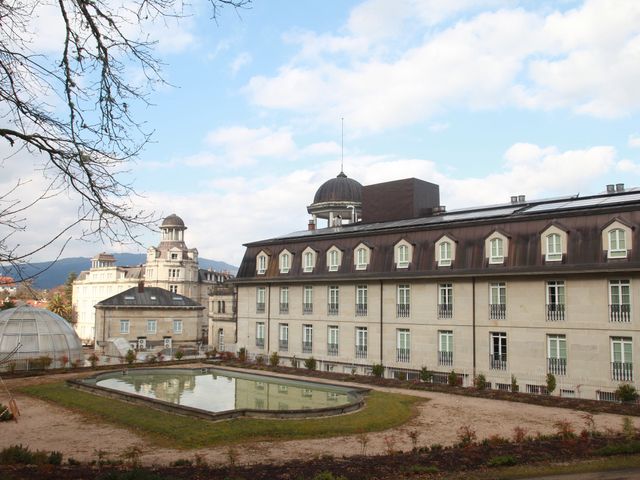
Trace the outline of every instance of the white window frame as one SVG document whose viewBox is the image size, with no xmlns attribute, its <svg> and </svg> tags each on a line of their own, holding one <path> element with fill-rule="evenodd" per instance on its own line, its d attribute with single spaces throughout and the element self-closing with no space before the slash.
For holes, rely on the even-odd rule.
<svg viewBox="0 0 640 480">
<path fill-rule="evenodd" d="M 566 290 L 565 281 L 561 280 L 552 280 L 546 282 L 546 299 L 547 305 L 566 305 Z M 552 302 L 552 297 L 555 297 L 556 302 Z"/>
<path fill-rule="evenodd" d="M 396 330 L 397 334 L 397 349 L 405 349 L 410 350 L 411 338 L 410 329 L 404 328 L 400 328 Z"/>
<path fill-rule="evenodd" d="M 399 284 L 397 287 L 397 305 L 409 305 L 410 307 L 411 288 L 410 284 Z"/>
<path fill-rule="evenodd" d="M 289 273 L 291 264 L 291 257 L 290 252 L 286 251 L 282 253 L 281 252 L 279 259 L 279 260 L 280 266 L 279 264 L 280 273 L 284 274 Z"/>
<path fill-rule="evenodd" d="M 631 306 L 631 285 L 630 280 L 626 279 L 621 280 L 609 280 L 609 305 L 627 305 Z M 614 302 L 614 290 L 618 289 L 617 290 L 616 298 Z M 628 300 L 625 304 L 624 300 L 625 295 Z M 626 293 L 623 293 L 623 289 L 626 289 Z"/>
<path fill-rule="evenodd" d="M 280 287 L 280 304 L 284 304 L 288 305 L 289 303 L 289 290 L 288 286 L 284 286 Z"/>
<path fill-rule="evenodd" d="M 173 333 L 176 334 L 182 334 L 183 332 L 183 322 L 182 320 L 174 319 L 173 322 Z"/>
<path fill-rule="evenodd" d="M 396 246 L 396 254 L 397 258 L 396 265 L 397 268 L 408 268 L 410 261 L 410 250 L 408 245 L 404 244 L 400 244 Z"/>
<path fill-rule="evenodd" d="M 261 340 L 262 340 L 262 344 L 264 345 L 265 337 L 265 323 L 263 322 L 256 322 L 256 341 Z"/>
<path fill-rule="evenodd" d="M 547 346 L 548 358 L 561 359 L 567 360 L 567 350 L 566 335 L 562 334 L 547 334 Z"/>
<path fill-rule="evenodd" d="M 289 325 L 286 323 L 281 323 L 280 322 L 278 332 L 279 330 L 279 337 L 278 337 L 280 342 L 287 342 L 288 344 L 289 338 Z"/>
<path fill-rule="evenodd" d="M 440 352 L 453 352 L 454 344 L 453 330 L 438 330 L 438 347 Z"/>
<path fill-rule="evenodd" d="M 313 325 L 309 324 L 304 324 L 303 327 L 303 342 L 306 343 L 313 343 Z"/>
<path fill-rule="evenodd" d="M 620 228 L 614 228 L 609 230 L 607 234 L 609 243 L 608 258 L 626 258 L 628 254 L 627 247 L 626 237 L 626 233 L 624 229 Z"/>
<path fill-rule="evenodd" d="M 453 305 L 453 283 L 442 283 L 438 285 L 438 305 Z"/>
<path fill-rule="evenodd" d="M 337 248 L 333 247 L 327 253 L 327 259 L 328 271 L 333 272 L 338 271 L 340 264 L 340 253 Z"/>
<path fill-rule="evenodd" d="M 362 245 L 356 248 L 356 270 L 365 270 L 369 263 L 369 250 Z"/>
<path fill-rule="evenodd" d="M 545 238 L 546 248 L 545 261 L 550 262 L 561 261 L 563 255 L 562 240 L 562 236 L 557 233 L 549 233 Z"/>
<path fill-rule="evenodd" d="M 366 285 L 357 285 L 356 288 L 356 305 L 364 305 L 366 309 L 368 306 L 368 286 Z"/>
<path fill-rule="evenodd" d="M 157 332 L 157 320 L 147 320 L 147 333 L 152 334 L 158 333 Z"/>
<path fill-rule="evenodd" d="M 120 328 L 119 333 L 124 334 L 129 334 L 130 332 L 130 320 L 127 320 L 123 319 L 121 320 L 120 321 Z"/>
<path fill-rule="evenodd" d="M 260 253 L 257 257 L 256 267 L 256 271 L 258 275 L 263 275 L 265 274 L 268 267 L 268 258 L 266 254 L 262 253 Z"/>
<path fill-rule="evenodd" d="M 493 282 L 489 284 L 489 305 L 495 305 L 497 304 L 502 305 L 506 305 L 506 282 Z M 497 294 L 494 298 L 494 292 L 497 292 Z M 497 301 L 493 302 L 495 298 Z"/>
<path fill-rule="evenodd" d="M 495 358 L 496 353 L 500 354 L 500 356 L 504 355 L 508 360 L 509 356 L 508 353 L 507 332 L 490 332 L 490 354 Z M 500 351 L 498 352 L 495 351 L 496 347 L 494 340 L 497 339 L 498 347 Z"/>
<path fill-rule="evenodd" d="M 305 251 L 303 254 L 303 260 L 304 264 L 303 268 L 303 272 L 308 273 L 313 271 L 315 266 L 315 253 L 312 251 Z"/>
<path fill-rule="evenodd" d="M 355 342 L 357 347 L 365 347 L 368 351 L 368 331 L 367 327 L 356 327 L 356 342 Z"/>
<path fill-rule="evenodd" d="M 632 337 L 625 337 L 617 336 L 615 337 L 610 337 L 611 349 L 611 362 L 628 363 L 633 363 L 633 341 Z M 620 359 L 616 359 L 615 348 L 616 344 L 620 345 Z"/>
<path fill-rule="evenodd" d="M 327 343 L 333 345 L 339 345 L 339 326 L 335 325 L 330 325 L 328 326 L 327 335 L 327 339 L 328 339 Z"/>
<path fill-rule="evenodd" d="M 445 240 L 440 243 L 438 247 L 438 266 L 450 266 L 452 263 L 452 256 L 453 248 L 451 242 Z"/>
<path fill-rule="evenodd" d="M 500 237 L 495 237 L 489 240 L 489 264 L 500 264 L 504 263 L 504 248 L 505 240 Z"/>
<path fill-rule="evenodd" d="M 308 304 L 313 304 L 313 286 L 308 286 L 308 285 L 303 287 L 303 303 Z"/>
</svg>

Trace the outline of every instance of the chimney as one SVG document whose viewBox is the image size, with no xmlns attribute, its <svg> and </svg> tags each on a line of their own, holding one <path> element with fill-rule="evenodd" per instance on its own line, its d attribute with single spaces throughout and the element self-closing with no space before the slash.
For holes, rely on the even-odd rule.
<svg viewBox="0 0 640 480">
<path fill-rule="evenodd" d="M 615 193 L 615 185 L 613 184 L 607 184 L 606 187 L 606 192 L 609 193 Z"/>
<path fill-rule="evenodd" d="M 518 201 L 518 203 L 525 203 L 525 199 L 526 199 L 525 195 L 518 195 L 517 199 Z"/>
<path fill-rule="evenodd" d="M 615 185 L 616 191 L 617 192 L 624 192 L 624 185 L 623 183 L 619 183 Z"/>
<path fill-rule="evenodd" d="M 138 284 L 138 293 L 144 293 L 144 281 L 140 281 Z"/>
<path fill-rule="evenodd" d="M 308 229 L 309 231 L 313 231 L 316 230 L 316 225 L 314 219 L 310 219 L 308 225 Z"/>
<path fill-rule="evenodd" d="M 518 202 L 518 196 L 511 196 L 511 203 L 513 204 L 517 204 Z"/>
</svg>

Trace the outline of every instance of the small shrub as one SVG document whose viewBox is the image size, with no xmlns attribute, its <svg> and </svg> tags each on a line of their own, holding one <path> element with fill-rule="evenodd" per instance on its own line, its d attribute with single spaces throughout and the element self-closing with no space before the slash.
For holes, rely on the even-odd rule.
<svg viewBox="0 0 640 480">
<path fill-rule="evenodd" d="M 120 456 L 123 460 L 125 462 L 131 467 L 136 468 L 140 466 L 140 458 L 142 454 L 142 450 L 139 446 L 135 445 L 129 447 L 122 452 Z"/>
<path fill-rule="evenodd" d="M 372 372 L 371 370 L 372 375 L 378 378 L 382 378 L 384 374 L 385 367 L 381 364 L 374 364 L 372 367 Z"/>
<path fill-rule="evenodd" d="M 313 357 L 309 357 L 311 358 L 305 359 L 304 364 L 305 368 L 306 368 L 309 370 L 316 370 L 317 366 L 317 362 Z"/>
<path fill-rule="evenodd" d="M 76 466 L 81 465 L 81 462 L 72 457 L 69 457 L 67 460 L 67 464 L 71 466 Z"/>
<path fill-rule="evenodd" d="M 632 384 L 624 383 L 619 385 L 618 389 L 616 391 L 617 398 L 622 402 L 634 402 L 638 399 L 639 395 L 636 389 Z"/>
<path fill-rule="evenodd" d="M 273 352 L 269 357 L 269 362 L 270 366 L 275 367 L 276 367 L 279 365 L 280 359 L 278 352 Z"/>
<path fill-rule="evenodd" d="M 0 464 L 4 465 L 25 464 L 33 464 L 34 462 L 33 454 L 28 447 L 23 447 L 21 443 L 18 445 L 12 445 L 1 450 L 0 451 Z"/>
<path fill-rule="evenodd" d="M 150 355 L 152 356 L 148 356 L 146 360 L 148 362 L 146 363 L 154 364 L 158 362 L 158 359 L 156 355 Z"/>
<path fill-rule="evenodd" d="M 174 356 L 176 360 L 180 360 L 182 359 L 184 355 L 184 351 L 182 349 L 178 349 L 174 354 Z"/>
<path fill-rule="evenodd" d="M 477 439 L 477 435 L 475 430 L 469 425 L 462 425 L 458 430 L 457 434 L 459 445 L 464 447 L 475 443 Z"/>
<path fill-rule="evenodd" d="M 435 452 L 436 451 L 441 451 L 443 448 L 444 447 L 440 444 L 435 443 L 430 446 L 430 450 Z"/>
<path fill-rule="evenodd" d="M 519 386 L 517 382 L 517 378 L 512 373 L 511 378 L 511 391 L 514 392 L 518 392 L 519 390 Z"/>
<path fill-rule="evenodd" d="M 298 360 L 295 355 L 291 358 L 290 363 L 291 361 L 291 366 L 295 369 L 299 368 L 298 367 Z"/>
<path fill-rule="evenodd" d="M 551 373 L 548 373 L 546 377 L 546 383 L 547 395 L 551 395 L 556 388 L 556 380 L 555 376 Z"/>
<path fill-rule="evenodd" d="M 248 354 L 247 353 L 247 349 L 244 347 L 243 347 L 239 349 L 238 353 L 238 357 L 239 361 L 243 363 L 247 361 Z"/>
<path fill-rule="evenodd" d="M 384 442 L 387 455 L 392 455 L 397 452 L 396 451 L 395 447 L 396 443 L 396 437 L 392 435 L 382 437 Z"/>
<path fill-rule="evenodd" d="M 417 451 L 417 446 L 420 433 L 418 430 L 411 430 L 407 432 L 412 444 L 412 449 L 413 451 Z"/>
<path fill-rule="evenodd" d="M 9 373 L 13 374 L 15 371 L 17 366 L 16 362 L 12 361 L 7 364 L 7 369 Z"/>
<path fill-rule="evenodd" d="M 475 387 L 479 390 L 485 390 L 487 387 L 487 382 L 486 378 L 484 374 L 478 374 L 476 378 L 474 384 L 475 382 Z"/>
<path fill-rule="evenodd" d="M 88 358 L 89 361 L 92 368 L 95 368 L 99 360 L 99 357 L 95 354 L 97 353 L 92 353 Z"/>
<path fill-rule="evenodd" d="M 490 459 L 487 463 L 488 467 L 511 466 L 516 465 L 517 461 L 515 457 L 511 455 L 500 455 L 502 456 L 497 456 Z"/>
<path fill-rule="evenodd" d="M 0 403 L 0 421 L 9 421 L 13 419 L 14 418 L 9 408 L 4 405 Z"/>
<path fill-rule="evenodd" d="M 563 440 L 567 440 L 576 437 L 574 428 L 570 422 L 564 419 L 556 421 L 553 425 L 556 430 L 556 435 Z"/>
<path fill-rule="evenodd" d="M 457 373 L 453 370 L 449 373 L 448 378 L 448 382 L 449 386 L 457 386 L 458 384 L 458 377 Z"/>
<path fill-rule="evenodd" d="M 257 355 L 255 359 L 256 364 L 259 365 L 264 365 L 265 363 L 265 359 L 264 355 Z"/>
<path fill-rule="evenodd" d="M 133 364 L 136 359 L 137 356 L 133 349 L 129 349 L 126 354 L 125 357 L 125 359 L 126 363 L 130 365 Z"/>
<path fill-rule="evenodd" d="M 52 358 L 46 355 L 44 356 L 39 357 L 39 360 L 44 370 L 50 367 L 52 363 Z"/>
<path fill-rule="evenodd" d="M 596 449 L 596 454 L 601 456 L 624 455 L 635 454 L 640 453 L 640 441 L 632 441 L 621 444 L 608 445 L 597 450 Z"/>
<path fill-rule="evenodd" d="M 362 455 L 366 455 L 366 449 L 367 445 L 369 442 L 369 437 L 367 433 L 368 432 L 359 432 L 356 437 L 358 442 L 361 446 L 361 453 Z"/>
<path fill-rule="evenodd" d="M 486 444 L 497 446 L 495 445 L 502 445 L 507 444 L 509 443 L 509 439 L 501 436 L 498 434 L 493 434 L 488 438 Z"/>
<path fill-rule="evenodd" d="M 525 441 L 527 436 L 527 430 L 524 428 L 519 426 L 515 426 L 513 430 L 513 441 L 516 443 L 521 443 Z"/>
<path fill-rule="evenodd" d="M 231 446 L 227 447 L 226 453 L 227 461 L 228 465 L 231 467 L 235 467 L 237 463 L 239 457 L 239 453 L 235 446 L 231 445 Z"/>
<path fill-rule="evenodd" d="M 189 459 L 186 459 L 182 458 L 176 460 L 170 464 L 171 466 L 176 467 L 181 467 L 192 466 L 193 462 Z"/>
<path fill-rule="evenodd" d="M 433 376 L 432 372 L 427 369 L 426 367 L 422 367 L 420 371 L 420 380 L 424 382 L 431 382 Z"/>
<path fill-rule="evenodd" d="M 635 438 L 636 432 L 636 430 L 632 420 L 628 417 L 624 417 L 622 420 L 622 433 L 625 438 L 629 440 Z"/>
<path fill-rule="evenodd" d="M 209 466 L 204 455 L 199 453 L 195 453 L 197 454 L 194 454 L 194 462 L 196 467 L 200 467 L 201 468 Z"/>
<path fill-rule="evenodd" d="M 61 452 L 57 451 L 51 451 L 49 455 L 47 461 L 48 464 L 53 465 L 62 465 L 63 455 Z"/>
</svg>

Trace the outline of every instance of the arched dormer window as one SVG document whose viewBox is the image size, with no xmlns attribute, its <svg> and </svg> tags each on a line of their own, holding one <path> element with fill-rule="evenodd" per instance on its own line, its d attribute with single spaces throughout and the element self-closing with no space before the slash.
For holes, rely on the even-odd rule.
<svg viewBox="0 0 640 480">
<path fill-rule="evenodd" d="M 543 255 L 545 262 L 561 262 L 567 253 L 568 233 L 566 229 L 560 225 L 553 223 L 545 228 L 540 234 L 541 254 Z"/>
<path fill-rule="evenodd" d="M 442 267 L 451 266 L 455 258 L 455 249 L 456 243 L 453 239 L 446 235 L 438 240 L 435 245 L 435 256 L 438 267 Z"/>
<path fill-rule="evenodd" d="M 396 268 L 408 268 L 409 264 L 411 263 L 412 259 L 413 248 L 411 244 L 405 240 L 402 240 L 396 244 L 394 250 L 394 257 Z"/>
<path fill-rule="evenodd" d="M 489 236 L 485 241 L 486 258 L 488 258 L 489 264 L 503 264 L 508 254 L 508 238 L 501 233 L 496 231 Z"/>
<path fill-rule="evenodd" d="M 268 255 L 263 251 L 262 251 L 258 254 L 256 262 L 256 272 L 258 275 L 262 275 L 266 273 L 268 266 Z"/>
<path fill-rule="evenodd" d="M 363 244 L 359 244 L 355 249 L 354 262 L 356 270 L 366 270 L 370 261 L 370 248 Z"/>
<path fill-rule="evenodd" d="M 342 252 L 337 247 L 333 246 L 327 252 L 327 267 L 330 272 L 334 271 L 338 271 L 341 264 L 342 258 Z"/>
<path fill-rule="evenodd" d="M 602 235 L 603 247 L 607 252 L 607 258 L 614 259 L 627 258 L 629 252 L 632 248 L 632 227 L 619 220 L 614 220 L 604 228 Z"/>
<path fill-rule="evenodd" d="M 292 257 L 291 253 L 287 250 L 283 250 L 280 254 L 279 259 L 279 267 L 280 273 L 281 273 L 285 274 L 289 272 L 291 267 L 291 257 Z"/>
<path fill-rule="evenodd" d="M 316 259 L 316 251 L 309 247 L 303 251 L 302 258 L 303 266 L 303 272 L 308 273 L 313 272 L 315 267 Z"/>
<path fill-rule="evenodd" d="M 545 259 L 547 262 L 554 261 L 562 261 L 562 245 L 561 236 L 556 233 L 550 233 L 545 238 L 546 244 L 546 248 Z"/>
</svg>

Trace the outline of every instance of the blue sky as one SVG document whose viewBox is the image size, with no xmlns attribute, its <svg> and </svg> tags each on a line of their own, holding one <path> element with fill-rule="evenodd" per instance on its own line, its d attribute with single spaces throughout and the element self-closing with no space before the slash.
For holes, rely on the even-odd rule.
<svg viewBox="0 0 640 480">
<path fill-rule="evenodd" d="M 156 134 L 128 174 L 143 197 L 139 204 L 160 214 L 178 213 L 188 225 L 187 242 L 205 257 L 240 264 L 244 243 L 307 228 L 306 208 L 320 184 L 340 172 L 341 116 L 344 120 L 344 167 L 347 175 L 365 184 L 415 176 L 441 185 L 441 201 L 449 209 L 508 201 L 510 195 L 525 194 L 529 198 L 601 192 L 608 182 L 640 187 L 640 1 L 561 1 L 557 2 L 388 0 L 313 2 L 256 0 L 248 11 L 225 10 L 216 22 L 211 21 L 205 2 L 195 2 L 192 15 L 175 24 L 153 28 L 168 85 L 152 93 L 153 106 L 137 111 Z M 71 241 L 64 256 L 91 255 L 100 251 L 135 250 L 131 247 Z M 53 211 L 60 211 L 61 221 L 73 214 L 73 197 L 52 203 L 46 216 L 33 216 L 32 225 L 50 225 Z M 25 242 L 37 242 L 40 229 L 34 227 Z M 156 235 L 144 233 L 143 244 L 157 244 Z"/>
</svg>

